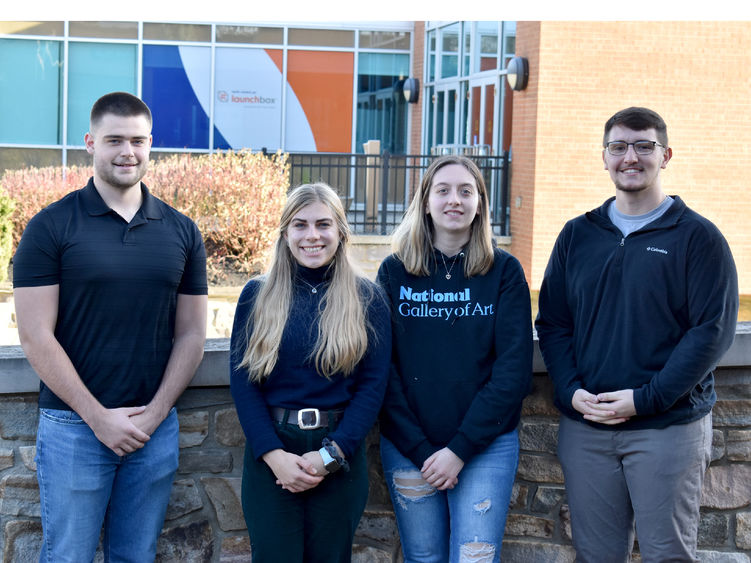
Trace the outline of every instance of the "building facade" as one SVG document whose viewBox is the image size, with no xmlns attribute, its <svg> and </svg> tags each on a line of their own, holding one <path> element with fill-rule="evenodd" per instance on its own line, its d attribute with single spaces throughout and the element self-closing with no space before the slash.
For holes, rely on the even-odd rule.
<svg viewBox="0 0 751 563">
<path fill-rule="evenodd" d="M 222 149 L 281 150 L 295 154 L 358 154 L 368 141 L 378 141 L 377 151 L 398 155 L 435 155 L 449 152 L 510 157 L 503 197 L 493 196 L 494 225 L 503 225 L 496 233 L 510 235 L 510 250 L 520 259 L 533 289 L 539 287 L 553 242 L 567 219 L 599 205 L 613 190 L 600 160 L 603 122 L 617 110 L 633 105 L 651 106 L 667 120 L 674 157 L 664 174 L 664 187 L 716 223 L 728 239 L 738 264 L 741 293 L 751 293 L 751 238 L 745 220 L 751 213 L 751 198 L 746 196 L 745 170 L 751 159 L 751 132 L 746 125 L 751 108 L 751 22 L 649 22 L 455 21 L 327 22 L 308 24 L 109 22 L 53 22 L 0 22 L 0 170 L 28 165 L 89 164 L 83 144 L 91 103 L 104 92 L 123 89 L 140 95 L 154 110 L 154 156 L 179 152 L 209 152 Z M 506 64 L 516 54 L 529 62 L 529 83 L 525 89 L 511 92 L 506 80 Z M 389 192 L 389 211 L 395 218 L 406 207 L 413 179 L 404 175 L 402 188 Z M 418 79 L 417 98 L 407 102 L 403 88 L 408 78 Z M 340 193 L 355 195 L 356 174 L 350 174 Z"/>
</svg>

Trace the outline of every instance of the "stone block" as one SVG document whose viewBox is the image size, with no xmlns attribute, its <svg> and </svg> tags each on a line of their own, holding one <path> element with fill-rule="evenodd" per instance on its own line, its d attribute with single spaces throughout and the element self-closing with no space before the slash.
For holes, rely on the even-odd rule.
<svg viewBox="0 0 751 563">
<path fill-rule="evenodd" d="M 558 424 L 554 422 L 526 422 L 522 421 L 519 432 L 520 448 L 523 450 L 535 452 L 543 452 L 552 454 L 556 454 L 558 435 Z"/>
<path fill-rule="evenodd" d="M 157 544 L 157 554 L 156 561 L 160 563 L 203 563 L 212 561 L 214 552 L 214 542 L 211 524 L 206 520 L 200 521 L 163 529 Z"/>
<path fill-rule="evenodd" d="M 541 483 L 545 482 L 562 484 L 564 482 L 563 471 L 557 459 L 553 456 L 548 454 L 538 455 L 521 453 L 517 474 L 517 478 L 523 480 Z"/>
<path fill-rule="evenodd" d="M 529 486 L 515 482 L 512 488 L 512 493 L 510 501 L 510 508 L 519 510 L 526 508 L 529 495 Z"/>
<path fill-rule="evenodd" d="M 550 378 L 546 375 L 535 375 L 533 378 L 533 392 L 525 398 L 522 405 L 522 416 L 548 416 L 554 418 L 556 422 L 559 416 L 559 412 L 555 407 L 553 403 L 553 386 Z"/>
<path fill-rule="evenodd" d="M 369 543 L 376 542 L 392 546 L 397 544 L 399 537 L 394 514 L 392 510 L 386 509 L 374 509 L 366 508 L 356 531 L 355 536 L 358 540 L 366 539 Z"/>
<path fill-rule="evenodd" d="M 7 440 L 13 440 L 34 442 L 36 438 L 36 432 L 38 420 L 38 404 L 36 395 L 3 395 L 0 405 L 0 438 Z"/>
<path fill-rule="evenodd" d="M 20 446 L 19 451 L 22 462 L 27 469 L 34 472 L 36 471 L 35 455 L 36 453 L 36 445 L 32 446 Z"/>
<path fill-rule="evenodd" d="M 566 494 L 565 487 L 555 487 L 539 486 L 532 501 L 531 510 L 538 513 L 549 513 L 562 501 Z"/>
<path fill-rule="evenodd" d="M 572 541 L 571 518 L 569 505 L 563 504 L 559 512 L 559 524 L 561 532 L 562 537 L 568 541 L 568 543 Z"/>
<path fill-rule="evenodd" d="M 728 430 L 727 435 L 726 444 L 727 458 L 731 461 L 751 461 L 751 430 Z"/>
<path fill-rule="evenodd" d="M 502 556 L 502 560 L 510 562 L 549 563 L 574 563 L 576 555 L 573 547 L 548 543 L 519 540 L 503 540 Z"/>
<path fill-rule="evenodd" d="M 713 429 L 713 435 L 711 457 L 712 462 L 716 461 L 722 458 L 725 454 L 725 436 L 723 430 Z"/>
<path fill-rule="evenodd" d="M 246 529 L 246 524 L 243 515 L 241 503 L 241 478 L 206 477 L 201 479 L 202 484 L 206 493 L 214 508 L 220 528 L 224 531 L 233 531 Z"/>
<path fill-rule="evenodd" d="M 749 563 L 750 561 L 749 556 L 742 553 L 731 552 L 709 551 L 700 550 L 696 552 L 698 558 L 701 563 Z"/>
<path fill-rule="evenodd" d="M 12 467 L 14 464 L 14 450 L 11 448 L 0 448 L 0 470 L 6 469 Z"/>
<path fill-rule="evenodd" d="M 228 536 L 222 539 L 219 563 L 246 563 L 251 561 L 251 549 L 248 534 L 236 536 Z"/>
<path fill-rule="evenodd" d="M 173 520 L 200 509 L 204 506 L 198 490 L 193 479 L 185 479 L 183 480 L 178 480 L 173 483 L 168 506 L 165 518 L 167 520 Z"/>
<path fill-rule="evenodd" d="M 351 563 L 392 563 L 393 557 L 390 551 L 384 549 L 370 546 L 354 544 L 353 546 Z"/>
<path fill-rule="evenodd" d="M 735 539 L 736 546 L 741 549 L 747 550 L 751 550 L 751 512 L 745 511 L 747 512 L 739 512 L 736 514 Z"/>
<path fill-rule="evenodd" d="M 715 405 L 712 412 L 713 416 L 713 426 L 717 427 L 732 426 L 751 426 L 751 399 L 746 399 L 742 400 L 718 400 Z"/>
<path fill-rule="evenodd" d="M 215 432 L 215 438 L 217 442 L 225 446 L 233 447 L 245 445 L 245 437 L 235 408 L 220 409 L 214 414 Z"/>
<path fill-rule="evenodd" d="M 233 461 L 231 453 L 225 450 L 212 449 L 196 450 L 197 451 L 184 450 L 180 452 L 178 473 L 182 474 L 211 472 L 209 473 L 220 473 L 232 471 Z"/>
<path fill-rule="evenodd" d="M 188 448 L 202 444 L 208 435 L 209 421 L 209 415 L 208 411 L 197 411 L 199 412 L 178 413 L 179 427 L 179 448 Z"/>
<path fill-rule="evenodd" d="M 701 514 L 698 531 L 698 545 L 705 546 L 720 546 L 725 545 L 729 536 L 729 527 L 730 529 L 729 515 L 721 513 L 710 512 Z"/>
<path fill-rule="evenodd" d="M 4 529 L 4 536 L 3 559 L 3 563 L 38 563 L 42 540 L 42 530 L 41 523 L 37 521 L 21 520 L 13 520 L 6 523 Z"/>
<path fill-rule="evenodd" d="M 512 536 L 522 536 L 542 538 L 552 538 L 555 526 L 555 522 L 549 519 L 522 514 L 512 513 L 508 515 L 505 533 Z"/>
<path fill-rule="evenodd" d="M 734 509 L 748 506 L 751 502 L 751 465 L 734 464 L 710 466 L 705 476 L 700 506 L 713 509 Z"/>
<path fill-rule="evenodd" d="M 18 474 L 13 474 L 4 476 L 0 482 L 0 515 L 40 517 L 40 501 L 39 490 L 37 480 L 35 475 Z"/>
</svg>

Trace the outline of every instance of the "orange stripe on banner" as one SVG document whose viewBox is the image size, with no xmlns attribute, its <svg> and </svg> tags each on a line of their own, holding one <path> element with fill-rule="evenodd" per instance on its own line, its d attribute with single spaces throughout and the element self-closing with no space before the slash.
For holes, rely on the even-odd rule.
<svg viewBox="0 0 751 563">
<path fill-rule="evenodd" d="M 288 51 L 287 80 L 300 102 L 314 136 L 317 152 L 350 152 L 351 146 L 353 69 L 354 65 L 354 53 L 295 51 Z"/>
<path fill-rule="evenodd" d="M 278 69 L 281 75 L 283 75 L 283 52 L 280 50 L 265 49 L 265 51 L 269 57 L 274 63 Z"/>
</svg>

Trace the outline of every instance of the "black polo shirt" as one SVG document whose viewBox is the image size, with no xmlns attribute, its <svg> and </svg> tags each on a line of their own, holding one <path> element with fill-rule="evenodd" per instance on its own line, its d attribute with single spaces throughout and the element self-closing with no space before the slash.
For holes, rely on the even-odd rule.
<svg viewBox="0 0 751 563">
<path fill-rule="evenodd" d="M 129 223 L 104 203 L 91 178 L 86 187 L 71 193 L 35 215 L 26 227 L 13 260 L 13 287 L 60 285 L 59 308 L 55 334 L 88 389 L 107 408 L 145 405 L 152 399 L 160 383 L 171 351 L 174 331 L 177 294 L 207 295 L 206 257 L 201 234 L 193 221 L 155 197 L 141 184 L 144 203 Z M 39 405 L 43 408 L 70 408 L 41 383 Z"/>
</svg>

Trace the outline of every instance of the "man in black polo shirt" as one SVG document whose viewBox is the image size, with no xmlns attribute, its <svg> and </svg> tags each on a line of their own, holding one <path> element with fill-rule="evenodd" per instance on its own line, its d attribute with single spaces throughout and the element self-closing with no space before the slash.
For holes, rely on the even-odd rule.
<svg viewBox="0 0 751 563">
<path fill-rule="evenodd" d="M 150 194 L 141 180 L 147 170 L 151 141 L 151 111 L 140 99 L 125 92 L 106 94 L 94 104 L 85 143 L 94 163 L 94 175 L 83 189 L 71 193 L 37 214 L 28 224 L 13 260 L 15 304 L 21 345 L 41 381 L 39 399 L 40 413 L 36 457 L 44 538 L 40 561 L 92 561 L 104 523 L 104 549 L 110 561 L 153 562 L 178 462 L 178 426 L 174 403 L 188 384 L 202 358 L 205 338 L 207 291 L 204 244 L 195 223 Z"/>
</svg>

